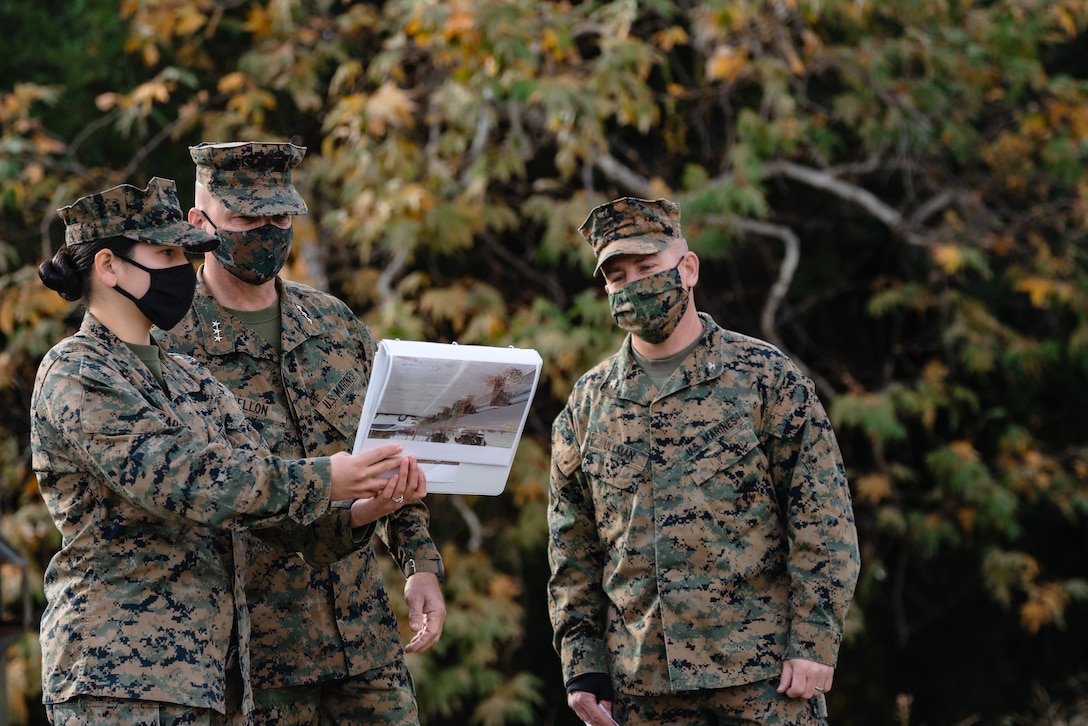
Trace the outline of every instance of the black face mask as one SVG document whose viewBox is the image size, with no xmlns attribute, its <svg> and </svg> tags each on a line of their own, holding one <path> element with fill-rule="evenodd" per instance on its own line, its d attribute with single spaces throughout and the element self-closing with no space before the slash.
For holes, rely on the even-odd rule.
<svg viewBox="0 0 1088 726">
<path fill-rule="evenodd" d="M 148 291 L 139 300 L 118 285 L 115 289 L 133 302 L 149 321 L 161 329 L 169 330 L 179 323 L 189 311 L 194 298 L 197 279 L 193 266 L 189 263 L 163 268 L 149 268 L 127 257 L 116 255 L 123 260 L 149 273 L 151 279 Z"/>
</svg>

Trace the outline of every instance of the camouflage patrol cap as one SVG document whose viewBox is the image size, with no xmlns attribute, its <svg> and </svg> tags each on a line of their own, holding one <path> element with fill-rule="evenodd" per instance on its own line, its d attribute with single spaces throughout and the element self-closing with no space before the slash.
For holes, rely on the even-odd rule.
<svg viewBox="0 0 1088 726">
<path fill-rule="evenodd" d="M 678 203 L 665 199 L 649 200 L 630 197 L 623 197 L 597 207 L 593 209 L 579 230 L 591 245 L 597 257 L 596 274 L 607 259 L 617 254 L 630 254 L 645 255 L 662 251 L 672 242 L 682 239 L 680 224 L 680 207 Z"/>
<path fill-rule="evenodd" d="M 71 246 L 119 236 L 156 245 L 181 247 L 194 252 L 206 252 L 218 246 L 220 239 L 185 221 L 182 214 L 174 180 L 153 177 L 144 190 L 126 183 L 82 197 L 57 211 L 66 226 L 65 233 L 65 245 Z"/>
<path fill-rule="evenodd" d="M 291 169 L 301 161 L 307 149 L 290 143 L 268 142 L 239 142 L 205 143 L 189 147 L 191 156 L 196 165 L 196 181 L 206 187 L 212 195 L 231 211 L 246 216 L 298 215 L 307 213 L 307 205 L 292 183 Z"/>
</svg>

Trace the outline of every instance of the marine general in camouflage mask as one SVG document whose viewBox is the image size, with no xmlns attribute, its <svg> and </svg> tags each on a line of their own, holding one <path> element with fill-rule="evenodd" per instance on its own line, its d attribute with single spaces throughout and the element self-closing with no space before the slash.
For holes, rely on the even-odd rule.
<svg viewBox="0 0 1088 726">
<path fill-rule="evenodd" d="M 274 280 L 288 259 L 293 241 L 292 217 L 307 213 L 307 205 L 292 184 L 291 171 L 303 158 L 306 149 L 289 143 L 250 143 L 232 142 L 217 144 L 204 143 L 189 149 L 197 168 L 196 207 L 190 212 L 189 221 L 216 234 L 221 239 L 213 258 L 226 271 L 243 282 L 257 285 Z"/>
<path fill-rule="evenodd" d="M 835 436 L 811 381 L 775 346 L 722 328 L 696 308 L 692 291 L 699 279 L 699 261 L 682 236 L 679 205 L 666 199 L 648 200 L 625 197 L 593 209 L 580 231 L 593 247 L 615 323 L 630 333 L 619 351 L 580 378 L 554 424 L 549 499 L 549 607 L 570 707 L 592 725 L 754 723 L 793 726 L 825 723 L 824 694 L 831 689 L 844 620 L 860 567 L 848 484 Z"/>
<path fill-rule="evenodd" d="M 206 254 L 190 315 L 163 337 L 165 346 L 199 359 L 236 395 L 249 422 L 279 455 L 316 456 L 352 448 L 377 343 L 374 336 L 345 303 L 330 294 L 278 275 L 289 252 L 293 218 L 307 209 L 291 178 L 306 149 L 274 142 L 231 142 L 196 145 L 189 150 L 196 165 L 195 206 L 188 219 L 220 237 L 220 249 Z M 290 551 L 259 541 L 249 541 L 246 597 L 251 616 L 251 670 L 254 693 L 253 724 L 282 726 L 327 723 L 409 726 L 419 723 L 413 683 L 404 660 L 405 652 L 425 651 L 439 639 L 446 613 L 440 583 L 444 566 L 429 532 L 429 513 L 423 501 L 426 477 L 420 476 L 422 485 L 395 498 L 383 495 L 356 503 L 405 574 L 404 595 L 414 636 L 404 645 L 374 550 L 369 544 L 329 567 L 307 567 Z"/>
</svg>

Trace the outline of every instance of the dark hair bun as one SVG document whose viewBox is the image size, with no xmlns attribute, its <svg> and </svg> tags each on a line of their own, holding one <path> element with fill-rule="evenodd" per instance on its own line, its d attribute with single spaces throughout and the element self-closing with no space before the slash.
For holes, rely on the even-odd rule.
<svg viewBox="0 0 1088 726">
<path fill-rule="evenodd" d="M 46 286 L 55 291 L 65 299 L 71 301 L 81 300 L 83 293 L 83 276 L 75 265 L 66 248 L 63 248 L 56 253 L 52 259 L 43 261 L 38 268 L 39 277 Z"/>
</svg>

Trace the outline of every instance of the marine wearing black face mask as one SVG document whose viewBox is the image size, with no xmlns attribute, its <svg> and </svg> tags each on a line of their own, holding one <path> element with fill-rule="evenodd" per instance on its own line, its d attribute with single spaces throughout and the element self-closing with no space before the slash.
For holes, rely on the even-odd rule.
<svg viewBox="0 0 1088 726">
<path fill-rule="evenodd" d="M 134 302 L 138 309 L 155 325 L 164 330 L 169 330 L 184 318 L 193 301 L 197 279 L 193 266 L 187 262 L 179 265 L 163 268 L 149 268 L 128 257 L 115 253 L 117 257 L 147 272 L 150 277 L 150 285 L 146 293 L 138 299 L 119 285 L 114 288 L 120 293 Z"/>
</svg>

